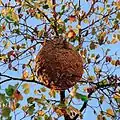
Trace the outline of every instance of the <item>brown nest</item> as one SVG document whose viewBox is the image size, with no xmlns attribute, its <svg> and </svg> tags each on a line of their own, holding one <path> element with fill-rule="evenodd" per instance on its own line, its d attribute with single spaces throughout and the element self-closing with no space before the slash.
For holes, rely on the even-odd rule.
<svg viewBox="0 0 120 120">
<path fill-rule="evenodd" d="M 56 40 L 51 40 L 46 42 L 46 43 L 41 49 L 38 54 L 36 58 L 36 65 L 35 67 L 37 75 L 39 81 L 43 83 L 46 87 L 57 90 L 64 90 L 69 88 L 75 85 L 81 79 L 83 72 L 83 64 L 81 56 L 74 50 L 73 51 L 73 46 L 64 40 L 60 39 L 54 39 Z"/>
</svg>

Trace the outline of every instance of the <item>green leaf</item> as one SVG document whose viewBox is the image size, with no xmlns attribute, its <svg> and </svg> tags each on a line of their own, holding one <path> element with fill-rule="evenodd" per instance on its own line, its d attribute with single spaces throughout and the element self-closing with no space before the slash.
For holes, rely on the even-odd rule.
<svg viewBox="0 0 120 120">
<path fill-rule="evenodd" d="M 35 109 L 35 104 L 34 104 L 30 106 L 27 112 L 28 112 L 29 115 L 32 115 Z"/>
<path fill-rule="evenodd" d="M 14 86 L 9 85 L 8 88 L 5 89 L 5 91 L 8 96 L 12 96 L 14 91 Z"/>
<path fill-rule="evenodd" d="M 10 115 L 10 111 L 11 112 L 10 108 L 6 107 L 2 109 L 2 116 L 7 117 L 11 116 Z"/>
<path fill-rule="evenodd" d="M 34 98 L 33 97 L 29 97 L 27 100 L 28 103 L 32 104 L 34 100 Z"/>
<path fill-rule="evenodd" d="M 37 116 L 36 120 L 43 120 L 41 116 Z"/>
<path fill-rule="evenodd" d="M 66 6 L 67 5 L 63 5 L 61 9 L 64 10 Z"/>
<path fill-rule="evenodd" d="M 50 7 L 48 5 L 44 5 L 43 8 L 44 9 L 48 9 Z"/>
<path fill-rule="evenodd" d="M 67 17 L 64 21 L 65 23 L 68 22 L 68 18 Z"/>
<path fill-rule="evenodd" d="M 108 83 L 107 79 L 105 79 L 99 82 L 99 84 L 100 86 L 105 85 L 109 84 Z"/>
<path fill-rule="evenodd" d="M 116 18 L 120 20 L 120 12 L 118 12 Z"/>
<path fill-rule="evenodd" d="M 85 102 L 88 101 L 88 97 L 85 95 L 79 94 L 81 93 L 76 93 L 76 96 L 74 96 L 78 99 L 80 99 Z"/>
<path fill-rule="evenodd" d="M 45 114 L 44 116 L 44 120 L 48 120 L 49 116 L 48 118 L 48 115 Z"/>
<path fill-rule="evenodd" d="M 93 26 L 92 31 L 92 35 L 95 35 L 96 34 L 96 30 Z"/>
</svg>

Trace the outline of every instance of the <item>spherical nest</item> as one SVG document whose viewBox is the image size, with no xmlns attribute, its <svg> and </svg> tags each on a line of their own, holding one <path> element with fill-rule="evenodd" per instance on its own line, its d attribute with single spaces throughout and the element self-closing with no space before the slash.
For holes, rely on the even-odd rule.
<svg viewBox="0 0 120 120">
<path fill-rule="evenodd" d="M 78 52 L 77 53 L 74 49 L 73 51 L 73 47 L 71 44 L 64 40 L 59 38 L 56 39 L 47 41 L 45 45 L 43 45 L 43 46 L 39 52 L 36 58 L 36 63 L 35 67 L 38 79 L 41 82 L 47 87 L 51 89 L 60 90 L 65 90 L 75 85 L 81 79 L 83 72 L 83 64 L 82 59 Z"/>
</svg>

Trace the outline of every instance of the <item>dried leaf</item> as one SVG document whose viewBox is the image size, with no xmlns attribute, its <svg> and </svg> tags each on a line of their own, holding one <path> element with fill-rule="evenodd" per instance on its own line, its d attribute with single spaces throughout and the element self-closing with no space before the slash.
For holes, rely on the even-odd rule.
<svg viewBox="0 0 120 120">
<path fill-rule="evenodd" d="M 114 114 L 113 110 L 109 108 L 109 109 L 106 110 L 106 115 L 107 117 L 111 117 L 115 115 Z"/>
<path fill-rule="evenodd" d="M 114 44 L 118 42 L 119 40 L 115 38 L 113 38 L 111 42 L 111 44 Z"/>
<path fill-rule="evenodd" d="M 76 20 L 76 19 L 75 15 L 71 15 L 70 17 L 69 15 L 69 21 L 71 22 L 75 22 Z"/>
<path fill-rule="evenodd" d="M 73 30 L 71 30 L 67 33 L 67 37 L 71 39 L 74 38 L 75 38 L 76 34 Z"/>
<path fill-rule="evenodd" d="M 13 97 L 16 101 L 23 100 L 23 97 L 21 93 L 17 90 L 13 93 Z"/>
</svg>

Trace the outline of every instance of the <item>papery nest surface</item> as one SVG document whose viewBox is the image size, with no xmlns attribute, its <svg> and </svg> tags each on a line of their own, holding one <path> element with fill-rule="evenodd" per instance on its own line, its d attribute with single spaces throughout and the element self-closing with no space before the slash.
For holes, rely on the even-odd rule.
<svg viewBox="0 0 120 120">
<path fill-rule="evenodd" d="M 71 44 L 64 40 L 59 38 L 55 38 L 57 39 L 47 41 L 43 46 L 38 53 L 36 57 L 36 63 L 35 68 L 37 75 L 38 80 L 44 84 L 47 87 L 51 89 L 58 90 L 65 90 L 73 86 L 78 82 L 79 82 L 82 76 L 83 72 L 83 64 L 82 59 L 78 52 L 74 50 L 73 51 L 73 47 Z"/>
</svg>

